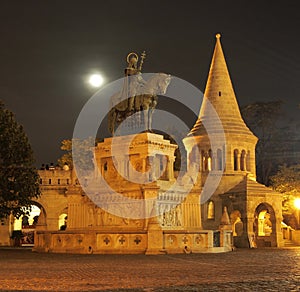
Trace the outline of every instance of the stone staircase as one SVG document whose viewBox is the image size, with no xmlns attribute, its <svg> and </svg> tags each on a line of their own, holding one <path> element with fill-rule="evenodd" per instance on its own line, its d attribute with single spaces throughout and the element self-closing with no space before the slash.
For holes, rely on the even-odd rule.
<svg viewBox="0 0 300 292">
<path fill-rule="evenodd" d="M 298 245 L 293 241 L 288 239 L 284 239 L 284 247 L 299 247 L 299 245 Z"/>
</svg>

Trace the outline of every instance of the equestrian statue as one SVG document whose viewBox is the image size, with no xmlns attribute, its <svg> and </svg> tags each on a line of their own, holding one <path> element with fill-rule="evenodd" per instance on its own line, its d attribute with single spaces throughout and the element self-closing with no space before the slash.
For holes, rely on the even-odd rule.
<svg viewBox="0 0 300 292">
<path fill-rule="evenodd" d="M 146 56 L 145 51 L 141 55 L 141 60 L 138 67 L 138 55 L 132 52 L 127 55 L 127 67 L 125 70 L 125 76 L 122 90 L 111 97 L 111 108 L 108 115 L 108 125 L 110 132 L 114 135 L 117 129 L 123 122 L 129 121 L 132 123 L 129 126 L 133 128 L 137 127 L 142 128 L 147 132 L 151 131 L 152 117 L 155 108 L 157 104 L 158 99 L 157 95 L 165 94 L 172 78 L 169 74 L 161 73 L 155 73 L 148 80 L 144 80 L 141 72 L 143 63 Z M 133 115 L 135 116 L 130 119 L 128 118 Z"/>
</svg>

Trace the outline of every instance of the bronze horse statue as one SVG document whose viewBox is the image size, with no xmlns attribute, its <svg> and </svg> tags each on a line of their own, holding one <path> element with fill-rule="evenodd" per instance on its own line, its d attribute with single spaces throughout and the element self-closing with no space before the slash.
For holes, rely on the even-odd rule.
<svg viewBox="0 0 300 292">
<path fill-rule="evenodd" d="M 171 76 L 164 73 L 156 73 L 146 82 L 140 74 L 135 75 L 130 77 L 129 81 L 126 77 L 125 79 L 124 89 L 111 97 L 111 109 L 108 115 L 108 123 L 110 132 L 114 135 L 115 131 L 121 123 L 127 119 L 130 116 L 137 113 L 137 123 L 144 126 L 145 131 L 151 131 L 152 118 L 153 112 L 157 104 L 157 95 L 161 94 L 165 94 L 171 80 Z"/>
</svg>

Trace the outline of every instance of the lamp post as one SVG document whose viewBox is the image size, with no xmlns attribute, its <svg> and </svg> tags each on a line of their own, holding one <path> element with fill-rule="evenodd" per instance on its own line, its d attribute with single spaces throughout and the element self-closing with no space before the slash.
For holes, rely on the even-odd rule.
<svg viewBox="0 0 300 292">
<path fill-rule="evenodd" d="M 300 198 L 296 198 L 294 201 L 294 205 L 297 211 L 297 229 L 299 229 L 300 223 Z"/>
</svg>

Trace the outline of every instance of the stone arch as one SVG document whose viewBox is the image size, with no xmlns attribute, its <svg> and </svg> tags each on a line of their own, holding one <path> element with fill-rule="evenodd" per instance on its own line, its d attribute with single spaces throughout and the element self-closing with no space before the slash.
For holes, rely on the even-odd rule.
<svg viewBox="0 0 300 292">
<path fill-rule="evenodd" d="M 46 211 L 42 204 L 38 202 L 33 201 L 33 205 L 35 205 L 40 209 L 40 213 L 36 226 L 46 226 L 47 224 L 47 216 Z"/>
<path fill-rule="evenodd" d="M 30 223 L 30 226 L 35 228 L 39 226 L 43 226 L 47 225 L 46 222 L 47 222 L 47 218 L 45 209 L 41 203 L 34 201 L 32 201 L 31 205 L 34 206 L 38 207 L 39 211 L 40 209 L 40 215 L 39 213 L 38 218 L 34 218 L 29 221 L 31 222 L 28 222 L 28 226 Z M 22 220 L 22 216 L 21 218 L 18 220 Z M 13 218 L 13 222 L 15 220 L 17 220 Z"/>
<path fill-rule="evenodd" d="M 30 206 L 34 206 L 28 214 L 24 215 L 19 218 L 16 218 L 11 215 L 9 220 L 9 224 L 11 224 L 11 238 L 14 240 L 13 245 L 18 246 L 33 246 L 35 241 L 35 230 L 41 229 L 45 228 L 46 224 L 46 212 L 44 207 L 38 202 L 32 201 Z"/>
<path fill-rule="evenodd" d="M 258 247 L 273 247 L 277 246 L 276 239 L 276 215 L 273 207 L 269 203 L 263 202 L 256 207 L 254 214 L 253 231 L 256 239 L 256 243 Z"/>
<path fill-rule="evenodd" d="M 65 208 L 59 213 L 58 220 L 58 229 L 61 230 L 65 230 L 67 227 L 68 212 L 68 208 L 67 207 Z"/>
<path fill-rule="evenodd" d="M 243 223 L 241 219 L 241 212 L 239 210 L 235 210 L 230 213 L 230 220 L 232 225 L 233 235 L 234 236 L 241 236 L 243 233 Z"/>
</svg>

